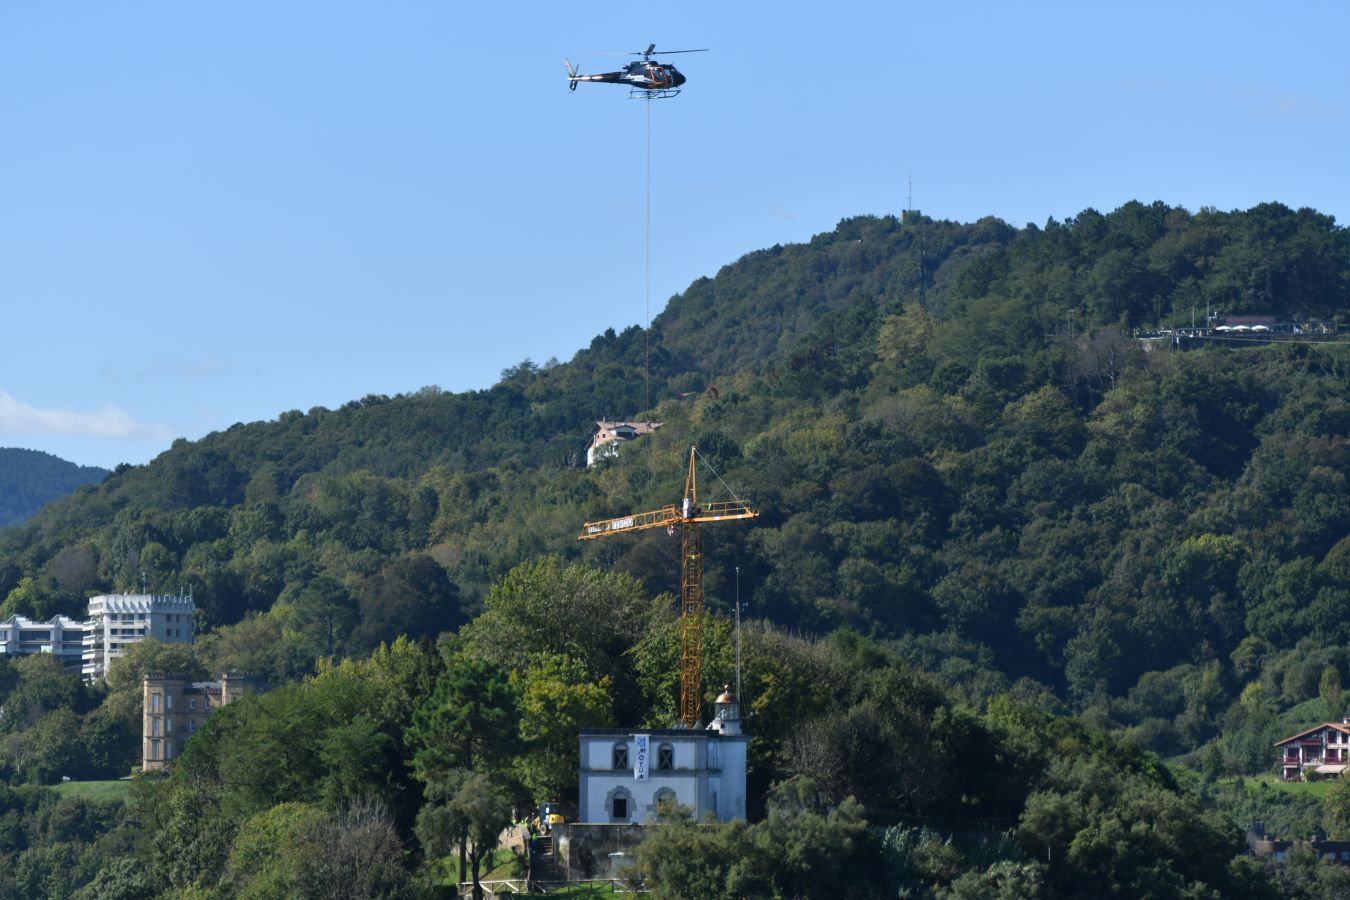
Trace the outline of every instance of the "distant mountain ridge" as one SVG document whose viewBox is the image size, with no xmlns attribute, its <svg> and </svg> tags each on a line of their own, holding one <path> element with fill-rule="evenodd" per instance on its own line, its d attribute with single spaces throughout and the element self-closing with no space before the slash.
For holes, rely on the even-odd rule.
<svg viewBox="0 0 1350 900">
<path fill-rule="evenodd" d="M 0 448 L 0 527 L 21 524 L 52 500 L 68 495 L 82 485 L 101 482 L 109 474 L 108 470 L 92 466 L 83 466 L 64 460 L 47 452 L 17 448 Z"/>
</svg>

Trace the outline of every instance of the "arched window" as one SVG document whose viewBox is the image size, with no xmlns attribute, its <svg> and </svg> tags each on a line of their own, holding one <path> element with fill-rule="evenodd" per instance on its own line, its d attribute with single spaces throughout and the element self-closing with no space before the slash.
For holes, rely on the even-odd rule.
<svg viewBox="0 0 1350 900">
<path fill-rule="evenodd" d="M 626 742 L 618 742 L 613 745 L 612 756 L 612 768 L 616 770 L 628 769 L 629 765 L 628 747 Z"/>
<path fill-rule="evenodd" d="M 622 787 L 616 787 L 608 793 L 606 800 L 606 807 L 611 822 L 624 822 L 631 821 L 633 810 L 632 795 L 628 790 Z"/>
<path fill-rule="evenodd" d="M 673 811 L 677 803 L 677 798 L 674 790 L 667 788 L 662 788 L 655 792 L 653 800 L 653 804 L 655 811 L 658 815 L 667 814 Z"/>
</svg>

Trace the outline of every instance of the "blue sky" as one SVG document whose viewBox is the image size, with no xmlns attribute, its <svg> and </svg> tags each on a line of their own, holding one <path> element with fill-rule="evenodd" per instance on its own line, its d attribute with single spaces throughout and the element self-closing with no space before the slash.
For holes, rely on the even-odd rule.
<svg viewBox="0 0 1350 900">
<path fill-rule="evenodd" d="M 602 330 L 646 321 L 645 221 L 647 115 L 653 143 L 651 314 L 687 285 L 756 248 L 809 238 L 847 216 L 898 212 L 912 173 L 914 203 L 931 216 L 969 221 L 991 214 L 1019 226 L 1138 200 L 1233 209 L 1273 200 L 1350 220 L 1350 69 L 1343 60 L 1350 10 L 1344 3 L 999 3 L 667 3 L 661 11 L 599 3 L 478 4 L 468 11 L 446 2 L 122 2 L 0 4 L 0 445 L 42 449 L 87 465 L 147 462 L 173 441 L 294 410 L 437 385 L 454 391 L 487 387 L 519 360 L 567 359 Z M 593 72 L 618 62 L 597 52 L 641 47 L 712 47 L 712 52 L 671 58 L 689 78 L 684 95 L 649 107 L 607 84 L 566 91 L 562 56 Z"/>
</svg>

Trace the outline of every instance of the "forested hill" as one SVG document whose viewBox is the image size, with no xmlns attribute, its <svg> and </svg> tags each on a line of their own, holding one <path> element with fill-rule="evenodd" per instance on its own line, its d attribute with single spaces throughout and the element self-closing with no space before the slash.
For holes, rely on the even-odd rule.
<svg viewBox="0 0 1350 900">
<path fill-rule="evenodd" d="M 580 522 L 674 502 L 691 442 L 728 483 L 764 511 L 761 520 L 708 531 L 709 602 L 725 606 L 735 565 L 754 614 L 818 633 L 847 625 L 886 641 L 975 700 L 1009 686 L 1057 699 L 1166 753 L 1203 747 L 1233 715 L 1231 753 L 1261 757 L 1273 719 L 1314 698 L 1328 665 L 1349 679 L 1350 527 L 1350 352 L 1342 345 L 1295 344 L 1146 355 L 1127 333 L 1133 326 L 1187 322 L 1206 310 L 1344 321 L 1350 313 L 1350 236 L 1327 215 L 1270 204 L 1231 214 L 1131 203 L 1105 216 L 1091 210 L 1044 227 L 860 217 L 804 244 L 754 252 L 674 298 L 652 329 L 652 410 L 642 410 L 645 339 L 639 328 L 601 335 L 566 364 L 521 362 L 487 390 L 454 395 L 435 389 L 283 415 L 176 445 L 148 466 L 123 468 L 0 538 L 0 588 L 5 612 L 81 612 L 86 591 L 138 586 L 142 571 L 157 590 L 191 585 L 208 629 L 239 648 L 237 663 L 285 680 L 328 650 L 360 653 L 400 631 L 424 636 L 455 627 L 478 610 L 486 588 L 518 563 L 552 553 L 634 573 L 655 591 L 676 585 L 678 548 L 663 533 L 577 545 Z M 595 418 L 628 415 L 665 422 L 663 429 L 597 471 L 581 468 L 583 443 Z M 1258 679 L 1267 705 L 1243 720 L 1238 694 Z M 323 584 L 327 615 L 299 615 Z M 705 472 L 710 500 L 722 483 Z"/>
<path fill-rule="evenodd" d="M 96 483 L 108 475 L 108 471 L 97 467 L 76 465 L 45 452 L 15 448 L 0 448 L 0 528 L 23 522 L 49 501 L 67 495 L 82 485 Z"/>
</svg>

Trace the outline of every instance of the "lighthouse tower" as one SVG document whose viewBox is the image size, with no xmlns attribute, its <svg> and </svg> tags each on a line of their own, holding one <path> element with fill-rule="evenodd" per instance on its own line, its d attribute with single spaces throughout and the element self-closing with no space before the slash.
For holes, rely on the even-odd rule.
<svg viewBox="0 0 1350 900">
<path fill-rule="evenodd" d="M 738 736 L 742 734 L 738 699 L 731 690 L 730 685 L 724 685 L 724 691 L 714 700 L 714 716 L 708 727 L 724 736 Z"/>
</svg>

